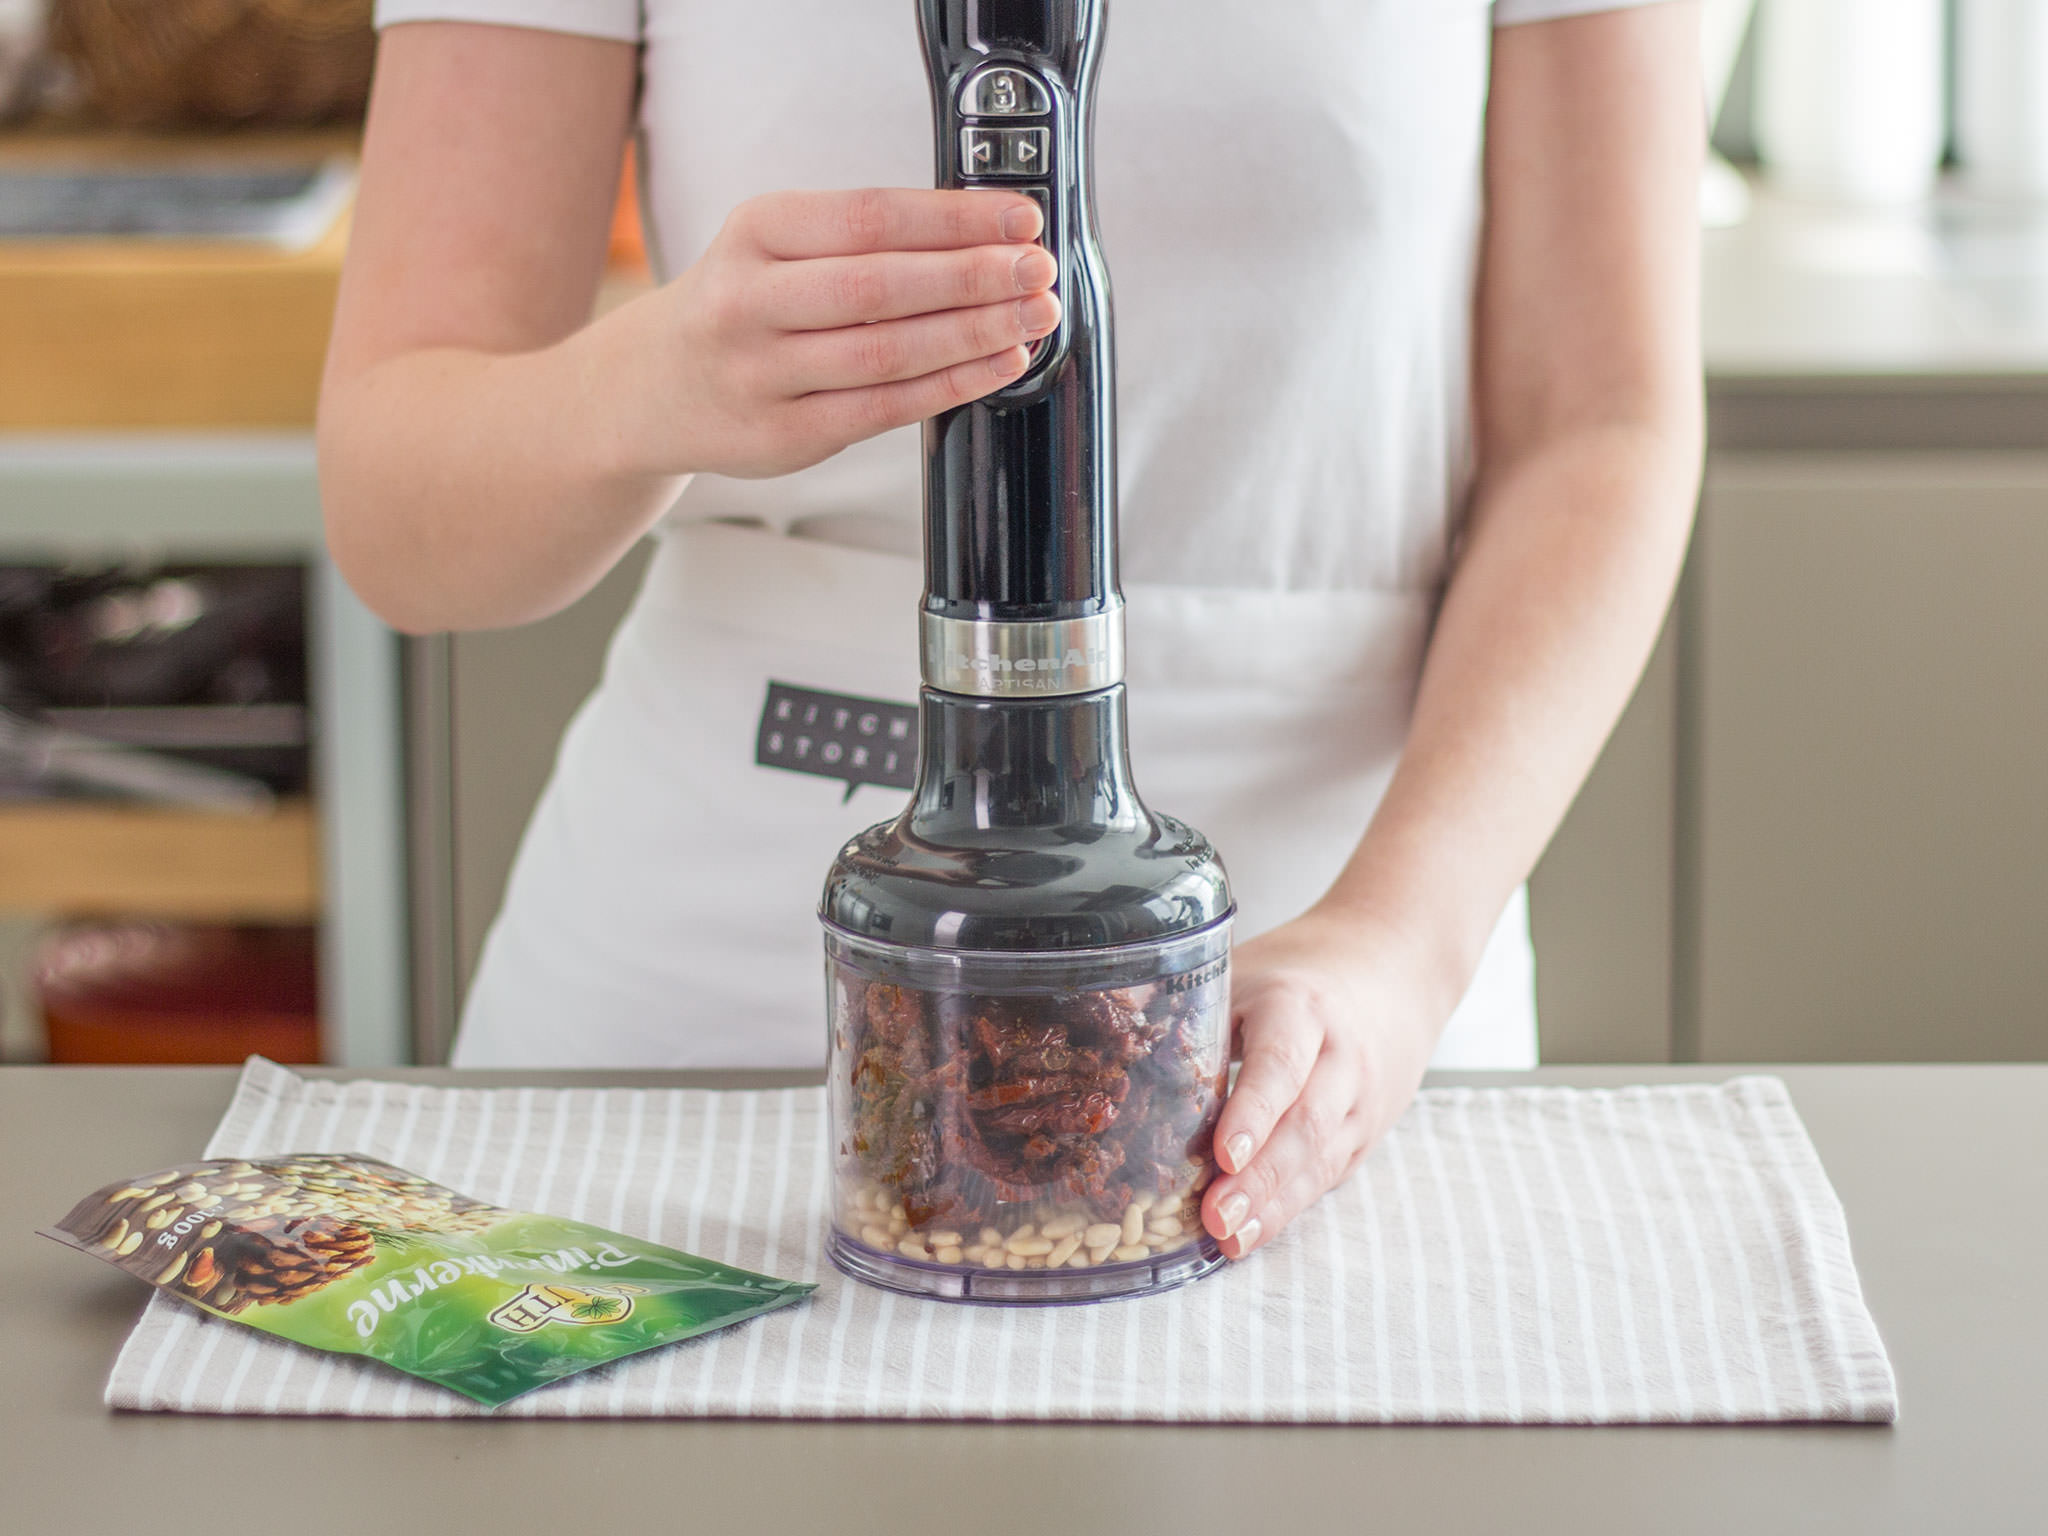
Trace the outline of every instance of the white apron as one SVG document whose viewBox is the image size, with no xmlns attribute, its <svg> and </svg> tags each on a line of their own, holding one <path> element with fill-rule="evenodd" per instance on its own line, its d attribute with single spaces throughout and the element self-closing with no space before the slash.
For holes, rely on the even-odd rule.
<svg viewBox="0 0 2048 1536">
<path fill-rule="evenodd" d="M 574 719 L 522 847 L 467 1001 L 453 1062 L 462 1067 L 821 1067 L 825 1055 L 822 961 L 816 904 L 829 863 L 846 839 L 901 810 L 902 791 L 840 782 L 755 764 L 756 737 L 769 682 L 908 704 L 916 699 L 920 561 L 745 527 L 690 522 L 665 528 L 642 593 L 613 641 L 602 684 Z M 1238 902 L 1240 940 L 1297 916 L 1326 891 L 1361 836 L 1404 742 L 1436 599 L 1427 592 L 1284 592 L 1127 586 L 1129 723 L 1135 777 L 1148 804 L 1200 827 L 1222 852 Z M 1516 894 L 1434 1059 L 1438 1067 L 1519 1068 L 1536 1064 L 1533 971 L 1523 896 Z"/>
</svg>

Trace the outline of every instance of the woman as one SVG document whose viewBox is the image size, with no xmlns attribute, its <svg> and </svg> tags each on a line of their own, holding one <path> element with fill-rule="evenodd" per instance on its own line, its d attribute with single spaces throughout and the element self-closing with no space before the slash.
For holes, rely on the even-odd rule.
<svg viewBox="0 0 2048 1536">
<path fill-rule="evenodd" d="M 1123 539 L 1133 754 L 1148 801 L 1203 828 L 1229 859 L 1241 907 L 1233 996 L 1244 1066 L 1223 1118 L 1203 1219 L 1233 1258 L 1253 1251 L 1348 1172 L 1407 1105 L 1427 1065 L 1533 1065 L 1532 981 L 1521 887 L 1636 681 L 1668 602 L 1691 518 L 1701 441 L 1694 208 L 1702 135 L 1694 6 L 1629 0 L 1367 0 L 1312 7 L 1202 0 L 1114 0 L 1096 140 L 1101 227 L 1118 294 Z M 456 1054 L 467 1065 L 814 1065 L 821 1056 L 815 890 L 837 844 L 895 809 L 894 796 L 754 763 L 767 683 L 914 700 L 920 419 L 1014 379 L 1059 312 L 1035 210 L 1017 195 L 928 191 L 929 105 L 908 0 L 382 0 L 383 42 L 319 432 L 333 552 L 369 604 L 413 632 L 522 623 L 567 606 L 651 529 L 660 548 L 596 693 L 571 727 L 475 980 Z M 590 322 L 620 145 L 637 130 L 663 287 Z"/>
</svg>

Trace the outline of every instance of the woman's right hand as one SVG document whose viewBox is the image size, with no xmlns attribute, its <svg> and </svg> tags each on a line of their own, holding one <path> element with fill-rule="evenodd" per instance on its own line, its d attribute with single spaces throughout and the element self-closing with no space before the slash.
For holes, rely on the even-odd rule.
<svg viewBox="0 0 2048 1536">
<path fill-rule="evenodd" d="M 704 471 L 748 479 L 781 475 L 813 465 L 857 442 L 982 397 L 1015 380 L 1027 369 L 1029 346 L 1059 323 L 1055 259 L 1038 244 L 1042 217 L 1028 197 L 997 191 L 870 190 L 854 192 L 788 192 L 753 199 L 736 209 L 700 260 L 670 284 L 607 317 L 614 347 L 624 348 L 630 387 L 614 393 L 626 413 L 618 448 L 631 472 L 648 476 Z"/>
<path fill-rule="evenodd" d="M 743 204 L 695 265 L 664 287 L 590 319 L 604 264 L 621 152 L 633 127 L 641 60 L 633 44 L 522 27 L 426 21 L 388 27 L 381 36 L 348 253 L 325 374 L 319 424 L 322 508 L 334 557 L 358 592 L 387 622 L 412 632 L 503 627 L 555 613 L 588 591 L 674 503 L 691 471 L 763 478 L 811 465 L 858 441 L 990 393 L 1023 372 L 1026 344 L 1057 324 L 1053 258 L 1040 248 L 1038 207 L 1022 193 L 996 190 L 784 193 Z"/>
</svg>

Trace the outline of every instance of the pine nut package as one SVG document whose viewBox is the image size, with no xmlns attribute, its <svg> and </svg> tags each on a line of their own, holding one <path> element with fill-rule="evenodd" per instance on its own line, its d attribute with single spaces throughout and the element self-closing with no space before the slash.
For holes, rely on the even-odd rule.
<svg viewBox="0 0 2048 1536">
<path fill-rule="evenodd" d="M 102 1259 L 211 1313 L 317 1349 L 369 1357 L 493 1407 L 539 1387 L 621 1358 L 716 1330 L 804 1300 L 816 1287 L 752 1273 L 577 1221 L 509 1210 L 478 1201 L 366 1155 L 346 1154 L 196 1162 L 106 1187 L 88 1197 L 44 1235 Z"/>
</svg>

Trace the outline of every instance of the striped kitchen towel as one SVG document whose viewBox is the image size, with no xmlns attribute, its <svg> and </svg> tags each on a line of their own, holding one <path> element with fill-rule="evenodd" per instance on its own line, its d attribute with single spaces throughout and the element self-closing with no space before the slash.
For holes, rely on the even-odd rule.
<svg viewBox="0 0 2048 1536">
<path fill-rule="evenodd" d="M 811 1303 L 588 1373 L 507 1404 L 499 1416 L 1096 1419 L 1179 1421 L 1612 1423 L 1800 1420 L 1893 1421 L 1895 1382 L 1853 1268 L 1843 1213 L 1781 1080 L 1589 1090 L 1537 1087 L 1428 1090 L 1355 1176 L 1259 1254 L 1189 1288 L 1147 1299 L 1021 1311 L 908 1299 L 843 1279 L 823 1257 L 829 1149 L 822 1090 L 482 1089 L 310 1080 L 252 1059 L 207 1156 L 363 1151 L 498 1204 L 587 1220 L 737 1265 L 821 1284 Z M 306 1350 L 157 1295 L 122 1349 L 105 1396 L 112 1407 L 160 1411 L 438 1417 L 484 1414 L 466 1399 L 368 1362 Z"/>
</svg>

